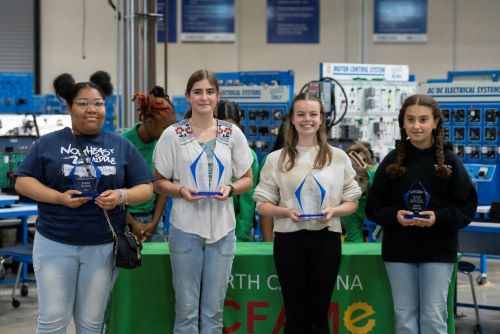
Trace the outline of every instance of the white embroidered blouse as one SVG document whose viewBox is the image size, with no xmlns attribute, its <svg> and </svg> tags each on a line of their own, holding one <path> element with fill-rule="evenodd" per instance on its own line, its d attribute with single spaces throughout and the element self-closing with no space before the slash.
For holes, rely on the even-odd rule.
<svg viewBox="0 0 500 334">
<path fill-rule="evenodd" d="M 201 181 L 195 179 L 194 175 L 208 174 L 207 154 L 202 154 L 203 149 L 197 141 L 187 120 L 182 120 L 166 129 L 156 145 L 153 157 L 156 169 L 162 176 L 176 184 L 196 188 L 203 191 L 195 184 Z M 206 239 L 206 243 L 213 243 L 221 239 L 234 229 L 236 224 L 232 198 L 222 201 L 205 199 L 192 203 L 180 198 L 174 198 L 171 216 L 171 223 L 177 228 L 185 232 L 195 234 Z M 240 179 L 251 167 L 253 158 L 245 136 L 239 128 L 228 122 L 217 120 L 218 128 L 213 162 L 212 179 L 209 190 L 216 191 L 219 187 L 230 183 L 232 178 Z"/>
</svg>

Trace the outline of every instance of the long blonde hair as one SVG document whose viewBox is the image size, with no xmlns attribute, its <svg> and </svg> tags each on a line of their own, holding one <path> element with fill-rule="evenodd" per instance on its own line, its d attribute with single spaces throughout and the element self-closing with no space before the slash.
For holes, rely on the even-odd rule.
<svg viewBox="0 0 500 334">
<path fill-rule="evenodd" d="M 313 167 L 315 169 L 320 169 L 331 163 L 333 153 L 327 142 L 326 131 L 325 112 L 321 102 L 315 95 L 305 92 L 297 95 L 292 102 L 288 117 L 284 118 L 284 145 L 280 155 L 278 164 L 279 168 L 282 172 L 287 172 L 294 168 L 298 156 L 297 145 L 299 139 L 297 131 L 292 123 L 292 121 L 295 111 L 295 103 L 299 101 L 315 101 L 319 103 L 322 122 L 316 134 L 316 143 L 319 147 L 319 150 L 314 162 Z"/>
</svg>

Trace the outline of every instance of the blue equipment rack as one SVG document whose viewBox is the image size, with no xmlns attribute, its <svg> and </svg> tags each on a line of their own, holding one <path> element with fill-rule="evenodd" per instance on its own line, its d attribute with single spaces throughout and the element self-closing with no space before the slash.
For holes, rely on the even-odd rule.
<svg viewBox="0 0 500 334">
<path fill-rule="evenodd" d="M 449 140 L 453 144 L 455 153 L 461 158 L 472 179 L 477 186 L 479 198 L 479 205 L 489 205 L 494 201 L 500 200 L 500 170 L 498 166 L 500 162 L 500 83 L 498 79 L 500 75 L 500 70 L 493 71 L 472 71 L 448 72 L 447 79 L 431 80 L 420 85 L 419 89 L 422 93 L 431 95 L 437 100 L 444 117 L 443 127 L 445 132 L 445 140 Z"/>
<path fill-rule="evenodd" d="M 445 134 L 445 140 L 450 141 L 453 145 L 455 153 L 459 156 L 477 188 L 479 206 L 488 206 L 494 201 L 500 201 L 500 168 L 498 168 L 500 161 L 500 70 L 489 70 L 485 71 L 448 71 L 446 79 L 434 79 L 420 85 L 419 89 L 421 93 L 433 96 L 438 102 L 444 118 L 443 127 Z M 485 284 L 487 267 L 486 255 L 480 254 L 480 276 L 476 279 L 479 284 Z"/>
</svg>

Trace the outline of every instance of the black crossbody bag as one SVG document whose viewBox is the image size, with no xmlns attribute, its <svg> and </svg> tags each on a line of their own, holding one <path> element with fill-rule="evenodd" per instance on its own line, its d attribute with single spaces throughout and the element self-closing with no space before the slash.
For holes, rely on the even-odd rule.
<svg viewBox="0 0 500 334">
<path fill-rule="evenodd" d="M 139 267 L 141 264 L 142 257 L 141 252 L 143 247 L 141 241 L 132 233 L 128 230 L 120 234 L 116 234 L 113 228 L 106 210 L 103 210 L 105 217 L 111 232 L 113 236 L 114 242 L 114 258 L 115 266 L 121 268 L 131 269 Z"/>
</svg>

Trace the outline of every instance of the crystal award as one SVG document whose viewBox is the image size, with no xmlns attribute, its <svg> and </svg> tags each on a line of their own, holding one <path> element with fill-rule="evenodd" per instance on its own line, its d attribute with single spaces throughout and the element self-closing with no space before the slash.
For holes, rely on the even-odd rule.
<svg viewBox="0 0 500 334">
<path fill-rule="evenodd" d="M 430 195 L 423 186 L 420 181 L 414 181 L 408 191 L 404 195 L 404 202 L 407 210 L 412 212 L 412 214 L 403 216 L 405 219 L 422 218 L 426 219 L 431 218 L 427 215 L 421 215 L 420 212 L 427 211 L 430 200 Z"/>
<path fill-rule="evenodd" d="M 97 190 L 101 174 L 100 170 L 90 158 L 90 163 L 85 163 L 81 165 L 74 165 L 70 172 L 69 177 L 71 178 L 72 182 L 73 189 L 77 190 L 81 192 L 81 194 L 73 194 L 72 197 L 82 197 L 95 199 L 99 194 Z"/>
<path fill-rule="evenodd" d="M 202 151 L 190 165 L 190 171 L 194 181 L 197 192 L 192 194 L 192 196 L 205 196 L 207 197 L 222 196 L 223 194 L 217 190 L 220 186 L 223 174 L 225 168 L 221 160 L 216 155 L 212 150 L 213 157 L 212 172 L 211 180 L 209 176 L 209 168 L 208 163 L 202 163 L 201 159 L 204 154 L 208 161 L 207 152 L 207 146 Z"/>
<path fill-rule="evenodd" d="M 323 219 L 325 216 L 321 211 L 321 210 L 325 197 L 326 191 L 317 179 L 309 172 L 295 191 L 295 195 L 299 205 L 301 214 L 298 217 L 302 219 L 307 220 Z"/>
</svg>

